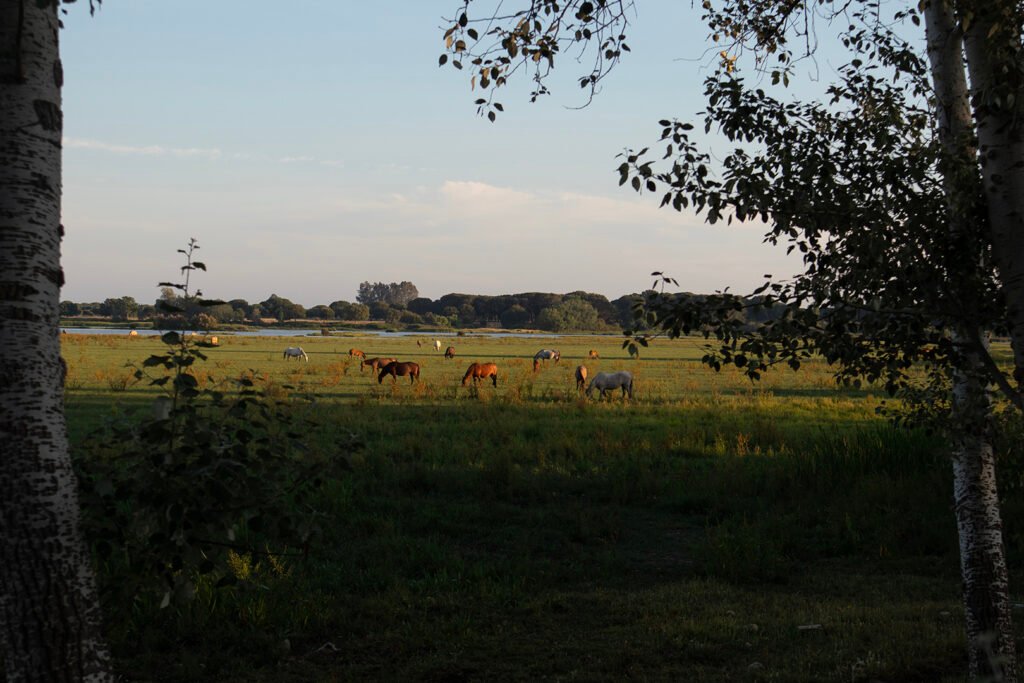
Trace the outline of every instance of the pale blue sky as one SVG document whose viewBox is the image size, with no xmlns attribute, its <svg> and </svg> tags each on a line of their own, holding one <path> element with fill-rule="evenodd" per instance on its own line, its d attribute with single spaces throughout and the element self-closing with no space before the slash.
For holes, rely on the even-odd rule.
<svg viewBox="0 0 1024 683">
<path fill-rule="evenodd" d="M 655 142 L 661 117 L 694 117 L 700 111 L 707 43 L 698 13 L 687 1 L 642 0 L 630 34 L 633 51 L 607 80 L 599 97 L 587 108 L 572 78 L 585 70 L 564 55 L 554 95 L 531 106 L 525 81 L 501 94 L 507 112 L 494 124 L 477 117 L 467 76 L 436 65 L 442 46 L 441 17 L 460 5 L 456 1 L 400 0 L 372 3 L 337 0 L 283 2 L 220 0 L 106 0 L 94 18 L 82 3 L 71 6 L 61 40 L 65 72 L 64 260 L 67 282 L 62 297 L 80 302 L 127 294 L 148 302 L 158 295 L 157 282 L 177 275 L 177 249 L 196 236 L 210 271 L 199 278 L 206 295 L 259 301 L 274 293 L 308 306 L 354 297 L 360 281 L 413 281 L 431 299 L 452 292 L 491 294 L 584 289 L 615 297 L 650 286 L 653 269 L 671 273 L 687 291 L 750 290 L 766 273 L 789 274 L 799 269 L 798 262 L 761 243 L 761 227 L 707 227 L 698 217 L 657 209 L 657 200 L 617 186 L 616 153 Z"/>
</svg>

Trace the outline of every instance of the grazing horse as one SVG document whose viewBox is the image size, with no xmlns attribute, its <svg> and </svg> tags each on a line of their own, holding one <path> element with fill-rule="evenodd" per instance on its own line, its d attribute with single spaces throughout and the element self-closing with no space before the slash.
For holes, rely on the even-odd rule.
<svg viewBox="0 0 1024 683">
<path fill-rule="evenodd" d="M 585 386 L 588 373 L 586 366 L 580 364 L 575 370 L 575 376 L 577 388 L 577 391 L 583 391 Z"/>
<path fill-rule="evenodd" d="M 462 385 L 466 386 L 469 379 L 473 378 L 474 387 L 480 379 L 484 379 L 491 378 L 493 386 L 497 387 L 497 365 L 493 363 L 480 363 L 474 362 L 469 367 L 462 380 Z"/>
<path fill-rule="evenodd" d="M 454 359 L 455 355 L 455 350 L 453 346 L 448 346 L 445 351 L 444 356 L 447 359 Z"/>
<path fill-rule="evenodd" d="M 392 358 L 382 358 L 377 357 L 363 360 L 360 365 L 360 371 L 361 373 L 364 367 L 369 367 L 374 372 L 397 359 Z"/>
<path fill-rule="evenodd" d="M 598 390 L 602 398 L 607 397 L 610 391 L 621 388 L 623 397 L 628 396 L 632 399 L 633 391 L 633 377 L 631 373 L 627 371 L 619 371 L 621 372 L 610 373 L 600 372 L 594 376 L 586 390 L 586 395 L 590 397 L 594 388 Z"/>
<path fill-rule="evenodd" d="M 392 361 L 381 368 L 378 378 L 378 383 L 382 383 L 383 379 L 386 375 L 392 375 L 393 382 L 397 382 L 397 376 L 410 376 L 410 383 L 417 381 L 419 376 L 419 365 L 413 362 L 402 362 Z"/>
<path fill-rule="evenodd" d="M 363 351 L 353 348 L 348 351 L 348 355 L 351 357 L 357 357 L 364 360 L 366 359 L 366 355 Z"/>
<path fill-rule="evenodd" d="M 560 359 L 560 353 L 558 350 L 542 349 L 535 354 L 534 359 L 535 362 L 539 360 L 553 360 L 556 364 Z"/>
<path fill-rule="evenodd" d="M 442 345 L 440 340 L 435 340 L 434 342 L 434 346 L 436 351 L 440 351 Z"/>
<path fill-rule="evenodd" d="M 307 355 L 301 347 L 289 347 L 284 350 L 283 355 L 284 359 L 295 358 L 297 359 L 301 357 L 307 362 L 309 360 Z"/>
<path fill-rule="evenodd" d="M 591 359 L 599 359 L 599 354 L 597 350 L 596 350 L 591 349 L 588 353 L 588 357 Z"/>
</svg>

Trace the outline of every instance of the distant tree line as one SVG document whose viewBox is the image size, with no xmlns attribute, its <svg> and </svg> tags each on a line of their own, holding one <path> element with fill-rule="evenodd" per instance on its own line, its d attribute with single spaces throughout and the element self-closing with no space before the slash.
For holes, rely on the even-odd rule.
<svg viewBox="0 0 1024 683">
<path fill-rule="evenodd" d="M 365 281 L 359 285 L 356 301 L 361 304 L 368 305 L 376 303 L 384 303 L 395 306 L 406 306 L 420 295 L 418 290 L 412 282 L 406 281 L 399 283 L 386 283 L 380 282 L 372 283 Z"/>
<path fill-rule="evenodd" d="M 603 295 L 581 291 L 564 294 L 536 292 L 502 295 L 447 294 L 436 300 L 420 296 L 413 282 L 400 283 L 362 282 L 354 302 L 340 300 L 307 308 L 275 293 L 257 303 L 234 299 L 213 305 L 202 304 L 199 299 L 184 300 L 169 288 L 164 288 L 155 305 L 139 304 L 132 297 L 110 298 L 101 303 L 61 302 L 61 315 L 65 317 L 82 316 L 108 317 L 115 321 L 152 321 L 155 326 L 165 329 L 197 328 L 209 329 L 221 324 L 260 324 L 269 319 L 280 322 L 303 319 L 322 321 L 357 321 L 378 320 L 394 325 L 424 325 L 455 328 L 499 327 L 506 329 L 539 329 L 554 332 L 587 331 L 611 331 L 639 327 L 633 316 L 632 304 L 643 295 L 638 293 L 625 295 L 611 301 Z M 751 325 L 766 322 L 781 314 L 781 310 L 751 306 L 741 313 Z M 166 306 L 157 306 L 161 302 L 180 312 L 171 313 L 161 312 Z M 699 298 L 703 295 L 685 293 L 677 296 Z"/>
</svg>

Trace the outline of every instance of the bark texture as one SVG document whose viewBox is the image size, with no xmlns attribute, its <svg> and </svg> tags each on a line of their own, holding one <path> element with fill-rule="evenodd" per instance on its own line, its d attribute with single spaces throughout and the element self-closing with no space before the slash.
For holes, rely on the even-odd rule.
<svg viewBox="0 0 1024 683">
<path fill-rule="evenodd" d="M 101 637 L 99 608 L 90 557 L 81 535 L 76 481 L 71 466 L 63 409 L 62 368 L 60 360 L 58 304 L 63 275 L 60 267 L 61 135 L 61 68 L 58 49 L 58 3 L 41 3 L 36 0 L 0 0 L 0 559 L 0 653 L 7 681 L 52 681 L 111 680 L 108 651 Z"/>
<path fill-rule="evenodd" d="M 990 427 L 991 412 L 988 382 L 981 356 L 986 350 L 983 331 L 969 325 L 954 331 L 954 340 L 964 357 L 953 379 L 952 439 L 955 513 L 958 527 L 965 616 L 969 648 L 969 667 L 972 677 L 1008 682 L 1017 680 L 1016 652 L 1012 625 L 1009 586 Z M 936 101 L 937 131 L 945 153 L 942 169 L 949 211 L 949 229 L 955 233 L 984 230 L 978 223 L 981 178 L 978 169 L 978 152 L 973 143 L 973 122 L 963 58 L 964 45 L 952 5 L 946 0 L 934 0 L 924 8 L 928 53 Z M 971 301 L 960 300 L 964 310 L 974 310 Z"/>
<path fill-rule="evenodd" d="M 990 399 L 984 368 L 977 353 L 967 350 L 964 369 L 956 372 L 953 379 L 953 421 L 956 431 L 952 437 L 954 505 L 958 531 L 969 658 L 969 671 L 972 678 L 1009 683 L 1018 681 L 1016 652 L 1012 618 L 1012 607 L 990 425 L 991 416 Z M 955 342 L 967 339 L 966 335 L 955 335 Z"/>
</svg>

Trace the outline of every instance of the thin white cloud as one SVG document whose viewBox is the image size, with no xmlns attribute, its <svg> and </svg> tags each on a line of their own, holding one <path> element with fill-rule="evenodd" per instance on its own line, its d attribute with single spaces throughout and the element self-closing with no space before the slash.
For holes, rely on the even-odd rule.
<svg viewBox="0 0 1024 683">
<path fill-rule="evenodd" d="M 310 156 L 287 156 L 279 159 L 279 162 L 287 164 L 294 163 L 306 163 L 315 161 L 315 158 Z"/>
<path fill-rule="evenodd" d="M 441 194 L 449 201 L 466 207 L 486 207 L 492 209 L 498 206 L 516 205 L 536 201 L 537 196 L 530 193 L 509 188 L 500 187 L 477 181 L 465 181 L 447 180 L 442 185 L 440 189 Z"/>
<path fill-rule="evenodd" d="M 222 154 L 221 150 L 216 148 L 184 148 L 168 147 L 160 145 L 147 145 L 141 146 L 120 144 L 88 139 L 64 137 L 63 142 L 64 148 L 72 148 L 102 151 L 119 154 L 155 156 L 168 156 L 180 158 L 195 157 L 202 157 L 210 159 L 219 159 Z"/>
</svg>

